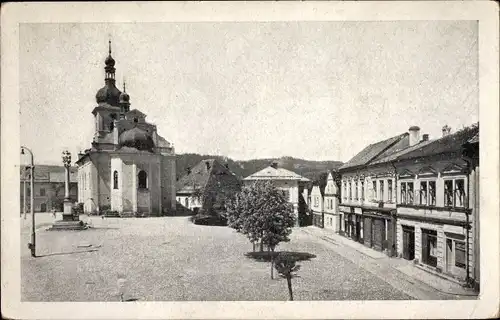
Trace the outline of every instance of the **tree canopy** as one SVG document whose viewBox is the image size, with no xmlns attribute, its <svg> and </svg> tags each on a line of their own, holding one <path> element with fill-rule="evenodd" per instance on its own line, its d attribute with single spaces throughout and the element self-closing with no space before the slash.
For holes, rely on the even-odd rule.
<svg viewBox="0 0 500 320">
<path fill-rule="evenodd" d="M 295 219 L 293 212 L 293 207 L 288 202 L 283 192 L 275 187 L 271 182 L 265 181 L 258 181 L 250 185 L 245 186 L 235 197 L 227 202 L 226 211 L 226 218 L 228 222 L 228 226 L 247 236 L 251 242 L 261 241 L 273 250 L 281 242 L 287 242 L 292 231 Z"/>
</svg>

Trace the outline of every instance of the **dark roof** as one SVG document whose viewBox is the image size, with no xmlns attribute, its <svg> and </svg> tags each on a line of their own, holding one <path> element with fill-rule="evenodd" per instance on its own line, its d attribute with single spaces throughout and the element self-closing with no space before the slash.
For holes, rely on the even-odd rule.
<svg viewBox="0 0 500 320">
<path fill-rule="evenodd" d="M 408 137 L 408 133 L 404 133 L 399 135 L 370 145 L 365 148 L 346 163 L 339 168 L 341 170 L 359 166 L 365 165 L 374 160 L 382 155 L 386 156 L 391 153 L 403 148 L 404 142 L 398 143 Z"/>
<path fill-rule="evenodd" d="M 204 192 L 208 189 L 215 189 L 223 191 L 224 189 L 239 190 L 241 186 L 240 180 L 227 168 L 214 159 L 207 159 L 201 161 L 189 171 L 191 172 L 181 177 L 177 183 L 177 193 L 185 193 L 190 194 L 194 192 L 195 188 L 201 190 Z"/>
<path fill-rule="evenodd" d="M 479 131 L 476 135 L 467 141 L 467 144 L 475 144 L 479 143 Z"/>
<path fill-rule="evenodd" d="M 404 160 L 441 154 L 450 153 L 461 153 L 464 144 L 475 137 L 479 133 L 479 128 L 476 124 L 472 126 L 467 127 L 456 132 L 432 141 L 429 143 L 423 143 L 417 148 L 411 151 L 404 153 L 397 157 L 396 161 Z"/>
</svg>

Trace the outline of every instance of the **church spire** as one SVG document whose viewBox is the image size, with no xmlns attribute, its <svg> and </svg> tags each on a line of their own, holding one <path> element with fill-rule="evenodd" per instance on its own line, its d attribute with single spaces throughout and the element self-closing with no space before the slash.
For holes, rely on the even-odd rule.
<svg viewBox="0 0 500 320">
<path fill-rule="evenodd" d="M 122 109 L 122 113 L 128 112 L 130 109 L 130 98 L 129 94 L 126 93 L 126 83 L 124 78 L 123 83 L 123 91 L 120 95 L 119 101 L 121 109 Z"/>
<path fill-rule="evenodd" d="M 111 53 L 112 52 L 111 47 L 111 41 L 110 39 L 108 43 L 109 47 L 109 52 L 108 56 L 105 61 L 105 80 L 113 82 L 115 81 L 115 71 L 116 69 L 114 68 L 115 64 L 115 60 L 112 58 Z"/>
</svg>

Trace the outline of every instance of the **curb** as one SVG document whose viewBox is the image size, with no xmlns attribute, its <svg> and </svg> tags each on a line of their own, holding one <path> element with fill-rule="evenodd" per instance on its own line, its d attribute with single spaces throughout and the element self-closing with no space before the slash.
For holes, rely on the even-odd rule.
<svg viewBox="0 0 500 320">
<path fill-rule="evenodd" d="M 401 274 L 408 277 L 437 291 L 445 294 L 452 295 L 465 296 L 478 297 L 478 294 L 472 293 L 469 294 L 465 293 L 457 293 L 445 291 L 430 285 L 427 283 L 400 270 L 397 266 L 395 266 L 390 263 L 388 263 L 392 269 L 397 271 Z M 337 245 L 348 245 L 340 243 L 322 234 L 324 232 L 319 232 L 317 233 L 302 229 L 306 233 L 317 238 L 330 243 Z M 351 246 L 349 247 L 363 255 L 370 258 L 375 260 L 379 260 L 384 257 L 379 258 L 375 258 Z M 457 283 L 443 277 L 429 273 L 429 274 L 447 281 L 457 284 Z M 427 272 L 425 269 L 421 271 Z M 390 260 L 392 258 L 386 257 Z"/>
</svg>

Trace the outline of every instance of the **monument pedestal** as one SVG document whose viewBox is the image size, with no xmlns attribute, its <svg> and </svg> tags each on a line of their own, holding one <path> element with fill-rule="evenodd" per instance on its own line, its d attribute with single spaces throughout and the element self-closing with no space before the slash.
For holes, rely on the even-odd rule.
<svg viewBox="0 0 500 320">
<path fill-rule="evenodd" d="M 64 199 L 64 208 L 62 220 L 55 221 L 52 226 L 49 230 L 84 230 L 88 228 L 88 227 L 84 222 L 79 220 L 79 216 L 73 214 L 72 209 L 72 202 L 68 199 Z"/>
</svg>

